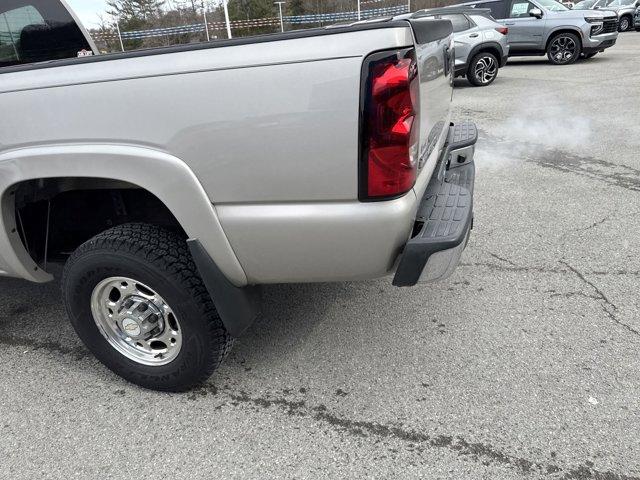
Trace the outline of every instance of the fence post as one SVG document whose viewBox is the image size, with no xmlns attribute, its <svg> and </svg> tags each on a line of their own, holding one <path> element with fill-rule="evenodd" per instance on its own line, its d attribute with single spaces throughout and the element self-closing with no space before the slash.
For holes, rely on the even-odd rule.
<svg viewBox="0 0 640 480">
<path fill-rule="evenodd" d="M 282 4 L 287 3 L 284 1 L 275 1 L 277 2 L 273 2 L 278 5 L 279 9 L 280 23 L 281 28 L 281 32 L 284 32 L 283 17 L 282 8 Z"/>
<path fill-rule="evenodd" d="M 204 0 L 203 0 L 202 4 L 204 21 L 205 27 L 207 43 L 208 42 L 210 41 L 210 36 L 209 29 L 206 12 L 206 8 Z"/>
<path fill-rule="evenodd" d="M 230 23 L 228 9 L 228 0 L 223 0 L 225 18 L 226 26 L 228 37 L 230 40 L 232 37 L 232 35 Z"/>
<path fill-rule="evenodd" d="M 120 44 L 122 52 L 125 52 L 121 33 L 118 20 L 116 20 L 116 26 Z"/>
</svg>

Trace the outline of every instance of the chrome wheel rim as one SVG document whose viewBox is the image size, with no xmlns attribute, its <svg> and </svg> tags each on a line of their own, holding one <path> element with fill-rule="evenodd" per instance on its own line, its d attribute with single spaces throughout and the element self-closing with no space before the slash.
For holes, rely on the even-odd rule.
<svg viewBox="0 0 640 480">
<path fill-rule="evenodd" d="M 493 57 L 489 56 L 484 56 L 479 58 L 475 66 L 474 71 L 475 76 L 479 82 L 483 84 L 490 83 L 495 77 L 497 75 L 498 67 L 497 63 Z"/>
<path fill-rule="evenodd" d="M 164 299 L 148 286 L 136 280 L 125 277 L 110 277 L 100 282 L 94 289 L 91 296 L 91 309 L 94 320 L 101 333 L 111 346 L 127 358 L 143 365 L 156 366 L 165 365 L 174 360 L 181 350 L 182 342 L 182 330 L 173 311 Z"/>
<path fill-rule="evenodd" d="M 560 36 L 553 40 L 550 50 L 552 57 L 559 63 L 564 63 L 570 61 L 576 55 L 577 45 L 575 41 L 570 37 L 564 36 Z"/>
<path fill-rule="evenodd" d="M 629 21 L 627 18 L 623 18 L 620 23 L 620 30 L 622 31 L 626 31 L 629 27 Z"/>
</svg>

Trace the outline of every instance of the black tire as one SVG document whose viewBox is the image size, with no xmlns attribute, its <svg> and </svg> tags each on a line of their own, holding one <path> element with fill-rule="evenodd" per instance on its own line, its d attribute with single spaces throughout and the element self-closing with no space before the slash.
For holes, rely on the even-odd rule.
<svg viewBox="0 0 640 480">
<path fill-rule="evenodd" d="M 498 75 L 499 67 L 499 63 L 497 58 L 493 53 L 487 52 L 480 52 L 474 56 L 469 64 L 466 76 L 470 83 L 475 86 L 486 86 L 492 83 Z"/>
<path fill-rule="evenodd" d="M 562 32 L 553 36 L 549 41 L 547 48 L 547 55 L 550 62 L 556 65 L 568 65 L 573 63 L 580 57 L 582 48 L 579 37 L 575 34 L 568 32 Z"/>
<path fill-rule="evenodd" d="M 620 19 L 618 30 L 619 28 L 619 32 L 624 32 L 632 29 L 633 27 L 633 22 L 632 18 L 626 15 Z"/>
<path fill-rule="evenodd" d="M 224 358 L 232 342 L 198 273 L 185 241 L 178 235 L 160 227 L 143 224 L 127 224 L 112 228 L 96 236 L 79 247 L 68 260 L 63 273 L 62 289 L 65 306 L 72 325 L 83 342 L 102 363 L 114 372 L 131 382 L 149 389 L 165 391 L 185 391 L 205 381 L 218 367 Z M 119 276 L 135 279 L 158 293 L 171 307 L 180 322 L 182 343 L 178 354 L 170 363 L 163 365 L 144 365 L 127 357 L 114 348 L 103 335 L 94 320 L 91 307 L 91 297 L 95 287 L 106 278 Z"/>
</svg>

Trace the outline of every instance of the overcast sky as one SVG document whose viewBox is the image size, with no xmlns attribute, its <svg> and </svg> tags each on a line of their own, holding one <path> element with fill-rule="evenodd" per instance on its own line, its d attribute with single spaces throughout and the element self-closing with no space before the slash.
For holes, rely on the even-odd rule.
<svg viewBox="0 0 640 480">
<path fill-rule="evenodd" d="M 106 7 L 104 0 L 67 0 L 68 3 L 80 18 L 80 19 L 87 28 L 92 28 L 96 27 L 99 20 L 97 16 L 100 13 L 104 13 Z"/>
</svg>

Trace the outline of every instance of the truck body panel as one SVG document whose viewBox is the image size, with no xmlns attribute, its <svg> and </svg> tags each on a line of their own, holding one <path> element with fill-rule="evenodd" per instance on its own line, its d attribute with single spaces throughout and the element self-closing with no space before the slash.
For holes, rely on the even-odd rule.
<svg viewBox="0 0 640 480">
<path fill-rule="evenodd" d="M 62 163 L 58 151 L 81 145 L 87 156 L 108 147 L 150 152 L 148 158 L 166 154 L 192 171 L 197 189 L 201 186 L 213 209 L 207 222 L 167 204 L 190 237 L 197 238 L 233 284 L 342 280 L 374 277 L 389 274 L 412 229 L 417 204 L 433 172 L 448 129 L 452 86 L 453 50 L 450 34 L 419 44 L 408 21 L 380 22 L 380 28 L 333 30 L 318 36 L 286 36 L 249 44 L 242 41 L 219 47 L 137 52 L 11 68 L 1 73 L 0 104 L 16 114 L 0 119 L 0 167 L 12 165 L 11 183 L 47 175 L 109 176 L 108 169 L 95 168 L 96 161 Z M 420 77 L 420 169 L 414 190 L 397 200 L 370 204 L 358 202 L 359 113 L 363 58 L 374 51 L 415 47 Z M 127 170 L 130 174 L 112 175 L 148 189 L 160 199 L 168 186 L 150 162 L 135 162 Z M 0 268 L 7 274 L 42 281 L 49 277 L 34 274 L 31 267 L 19 269 L 18 255 L 1 255 Z M 37 147 L 38 158 L 45 162 L 48 154 L 54 168 L 16 169 L 19 152 Z M 173 202 L 188 203 L 190 185 L 174 182 Z M 4 183 L 1 197 L 9 203 L 9 184 Z"/>
</svg>

